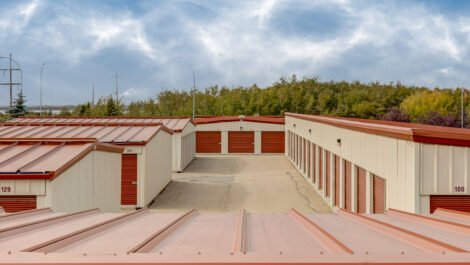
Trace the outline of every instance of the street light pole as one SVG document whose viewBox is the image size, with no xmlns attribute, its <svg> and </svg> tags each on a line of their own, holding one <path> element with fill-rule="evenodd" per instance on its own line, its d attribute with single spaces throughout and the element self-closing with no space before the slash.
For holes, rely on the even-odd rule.
<svg viewBox="0 0 470 265">
<path fill-rule="evenodd" d="M 465 88 L 461 87 L 461 128 L 464 128 L 464 89 Z"/>
<path fill-rule="evenodd" d="M 195 103 L 196 87 L 196 83 L 195 74 L 192 68 L 190 67 L 192 72 L 193 78 L 193 94 L 192 111 L 192 118 L 194 121 L 195 117 Z"/>
<path fill-rule="evenodd" d="M 40 116 L 42 116 L 42 108 L 43 104 L 42 97 L 42 87 L 43 73 L 43 69 L 46 64 L 47 63 L 42 63 L 41 67 L 40 76 Z"/>
</svg>

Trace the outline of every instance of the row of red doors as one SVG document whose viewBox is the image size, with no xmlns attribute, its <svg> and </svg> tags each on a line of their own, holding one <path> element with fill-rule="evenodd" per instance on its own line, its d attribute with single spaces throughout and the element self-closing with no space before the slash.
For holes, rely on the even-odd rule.
<svg viewBox="0 0 470 265">
<path fill-rule="evenodd" d="M 353 209 L 352 200 L 352 164 L 344 159 L 342 164 L 339 156 L 335 155 L 332 158 L 330 152 L 289 131 L 288 138 L 289 144 L 288 155 L 300 169 L 314 183 L 318 183 L 318 190 L 325 190 L 324 197 L 331 197 L 330 189 L 334 190 L 334 196 L 333 201 L 335 206 L 340 206 L 340 172 L 342 166 L 344 174 L 343 184 L 344 188 L 343 192 L 344 204 L 344 208 L 351 211 Z M 383 213 L 385 210 L 385 180 L 373 174 L 372 179 L 372 211 L 375 213 Z M 356 166 L 354 168 L 357 178 L 356 192 L 357 196 L 356 205 L 357 212 L 362 213 L 366 213 L 366 170 Z M 331 171 L 333 171 L 333 176 L 329 176 Z M 319 168 L 316 170 L 316 164 Z M 324 178 L 319 176 L 326 176 Z M 329 167 L 332 166 L 333 170 Z"/>
<path fill-rule="evenodd" d="M 254 132 L 234 131 L 228 133 L 228 153 L 255 153 L 255 139 Z M 222 153 L 221 136 L 221 131 L 196 131 L 196 153 Z M 265 131 L 261 133 L 261 153 L 283 153 L 285 143 L 284 136 L 284 132 L 280 131 Z"/>
</svg>

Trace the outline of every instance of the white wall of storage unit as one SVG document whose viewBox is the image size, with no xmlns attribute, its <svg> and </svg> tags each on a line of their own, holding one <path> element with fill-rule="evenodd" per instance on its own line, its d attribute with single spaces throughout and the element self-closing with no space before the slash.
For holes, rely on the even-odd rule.
<svg viewBox="0 0 470 265">
<path fill-rule="evenodd" d="M 170 182 L 172 175 L 172 162 L 173 152 L 172 143 L 173 139 L 172 135 L 162 129 L 145 146 L 126 146 L 124 154 L 137 154 L 137 203 L 136 207 L 146 207 L 166 186 Z"/>
<path fill-rule="evenodd" d="M 146 206 L 166 187 L 171 180 L 172 174 L 172 165 L 171 161 L 172 153 L 172 137 L 173 136 L 161 130 L 145 147 L 143 151 L 142 158 L 143 162 L 142 167 L 146 174 L 138 174 L 138 185 L 142 184 L 142 191 L 138 197 L 138 202 L 141 207 Z"/>
<path fill-rule="evenodd" d="M 29 194 L 23 192 L 17 195 L 37 195 L 37 208 L 50 207 L 55 211 L 68 212 L 96 208 L 106 212 L 116 212 L 120 210 L 121 174 L 121 154 L 117 153 L 98 151 L 92 151 L 83 158 L 53 180 L 31 180 L 26 182 L 15 180 L 17 186 L 22 185 L 29 186 L 30 190 Z M 30 187 L 36 186 L 34 189 Z"/>
<path fill-rule="evenodd" d="M 202 124 L 198 124 L 196 127 L 197 131 L 221 131 L 221 154 L 228 154 L 228 131 L 250 131 L 254 132 L 255 142 L 255 154 L 261 154 L 261 131 L 284 131 L 285 129 L 284 124 L 277 124 L 257 122 L 245 121 L 234 121 L 230 122 L 222 122 Z"/>
<path fill-rule="evenodd" d="M 342 128 L 322 123 L 286 116 L 286 154 L 299 171 L 323 197 L 329 205 L 333 205 L 334 193 L 333 185 L 330 186 L 330 198 L 325 198 L 325 189 L 319 190 L 318 181 L 314 184 L 309 178 L 302 160 L 303 152 L 303 144 L 297 149 L 297 143 L 306 140 L 317 146 L 315 150 L 310 148 L 312 156 L 315 151 L 318 159 L 319 147 L 331 152 L 330 183 L 334 183 L 334 155 L 338 155 L 341 159 L 340 176 L 340 206 L 344 207 L 344 160 L 351 162 L 352 182 L 352 198 L 353 210 L 355 210 L 356 200 L 355 194 L 357 186 L 355 166 L 361 167 L 367 171 L 366 180 L 367 191 L 366 195 L 368 212 L 372 211 L 372 179 L 374 174 L 386 180 L 386 208 L 391 208 L 420 213 L 429 213 L 429 201 L 430 195 L 470 195 L 470 174 L 468 166 L 470 162 L 470 147 L 421 143 L 412 141 L 389 137 Z M 316 167 L 317 174 L 319 169 L 318 161 L 316 161 Z M 325 172 L 322 177 L 325 184 Z M 301 163 L 295 163 L 298 159 Z M 326 169 L 326 163 L 322 167 Z M 340 138 L 341 144 L 337 143 Z"/>
<path fill-rule="evenodd" d="M 10 187 L 9 192 L 4 192 L 0 189 L 0 195 L 10 195 L 14 196 L 19 195 L 33 195 L 44 196 L 46 193 L 45 185 L 46 180 L 33 180 L 25 179 L 23 180 L 13 179 L 11 180 L 0 180 L 0 187 Z"/>
<path fill-rule="evenodd" d="M 173 172 L 182 172 L 189 164 L 193 160 L 195 156 L 196 150 L 196 137 L 195 135 L 196 127 L 193 123 L 189 122 L 181 132 L 175 132 L 172 137 L 173 155 Z"/>
<path fill-rule="evenodd" d="M 416 178 L 419 168 L 416 163 L 418 155 L 418 149 L 416 143 L 404 140 L 359 132 L 301 119 L 287 116 L 286 119 L 286 130 L 292 133 L 317 145 L 317 152 L 319 147 L 341 157 L 341 166 L 344 167 L 344 159 L 352 163 L 352 201 L 354 206 L 356 186 L 354 166 L 359 166 L 365 169 L 370 173 L 374 174 L 386 180 L 386 208 L 395 208 L 407 211 L 415 212 L 419 212 L 419 193 L 418 178 Z M 334 182 L 334 168 L 331 164 L 331 177 L 330 184 Z M 334 194 L 333 190 L 329 199 L 324 200 L 331 205 Z M 340 173 L 340 178 L 344 180 L 344 168 Z M 323 183 L 325 183 L 325 174 L 323 174 Z M 318 180 L 315 187 L 318 191 Z M 341 139 L 341 144 L 338 144 L 338 139 Z M 323 189 L 319 193 L 324 194 Z M 318 173 L 319 166 L 316 167 Z M 334 161 L 331 157 L 330 162 Z M 340 190 L 344 190 L 343 186 Z"/>
</svg>

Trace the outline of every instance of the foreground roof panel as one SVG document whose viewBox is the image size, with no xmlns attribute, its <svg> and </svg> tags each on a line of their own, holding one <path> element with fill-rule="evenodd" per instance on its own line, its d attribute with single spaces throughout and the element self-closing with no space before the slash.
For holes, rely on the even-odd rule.
<svg viewBox="0 0 470 265">
<path fill-rule="evenodd" d="M 468 249 L 470 237 L 464 233 L 468 230 L 462 230 L 464 234 L 453 233 L 442 229 L 438 226 L 429 226 L 423 216 L 402 216 L 392 210 L 380 215 L 361 215 L 341 211 L 337 214 L 317 214 L 305 215 L 293 210 L 287 214 L 259 214 L 242 211 L 235 213 L 200 213 L 194 210 L 181 213 L 153 213 L 146 209 L 124 213 L 99 213 L 96 209 L 69 214 L 58 214 L 46 211 L 28 217 L 13 219 L 0 228 L 0 263 L 78 263 L 146 263 L 153 264 L 172 263 L 189 264 L 228 263 L 232 264 L 263 263 L 289 264 L 296 263 L 310 264 L 323 263 L 373 263 L 401 264 L 405 263 L 424 264 L 429 262 L 446 264 L 470 261 L 470 254 Z M 12 235 L 2 237 L 3 231 L 31 223 L 30 227 Z M 439 247 L 449 247 L 446 251 L 438 250 Z M 460 251 L 458 247 L 466 248 Z"/>
</svg>

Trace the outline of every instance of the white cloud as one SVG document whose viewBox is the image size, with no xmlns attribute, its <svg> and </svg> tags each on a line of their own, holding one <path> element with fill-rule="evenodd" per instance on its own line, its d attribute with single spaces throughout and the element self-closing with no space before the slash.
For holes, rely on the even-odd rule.
<svg viewBox="0 0 470 265">
<path fill-rule="evenodd" d="M 3 43 L 3 52 L 13 50 L 31 64 L 33 69 L 25 74 L 26 82 L 36 84 L 36 72 L 41 61 L 55 61 L 47 66 L 52 74 L 55 64 L 62 74 L 55 74 L 49 85 L 71 87 L 62 93 L 71 100 L 80 100 L 80 88 L 91 83 L 91 78 L 103 81 L 103 95 L 112 87 L 112 73 L 116 71 L 127 80 L 130 88 L 123 84 L 123 96 L 134 99 L 155 95 L 155 89 L 168 88 L 186 89 L 192 85 L 190 73 L 177 62 L 183 61 L 195 69 L 198 88 L 214 84 L 231 86 L 257 84 L 261 86 L 269 85 L 280 77 L 295 74 L 302 76 L 318 75 L 323 79 L 372 81 L 377 80 L 385 82 L 400 80 L 405 83 L 434 86 L 453 85 L 450 78 L 445 76 L 445 69 L 452 69 L 465 82 L 470 82 L 470 78 L 463 74 L 470 71 L 468 62 L 470 38 L 470 16 L 454 16 L 438 13 L 424 4 L 393 2 L 370 2 L 342 0 L 309 0 L 287 1 L 283 0 L 218 2 L 180 1 L 133 3 L 142 9 L 137 11 L 103 3 L 88 5 L 81 2 L 47 2 L 35 0 L 20 3 L 13 8 L 14 12 L 0 11 L 0 39 Z M 136 89 L 143 86 L 149 89 Z"/>
<path fill-rule="evenodd" d="M 28 22 L 35 13 L 39 4 L 38 0 L 34 0 L 24 5 L 20 5 L 18 9 L 19 9 L 19 14 L 20 14 L 24 17 L 24 21 L 27 22 Z"/>
</svg>

